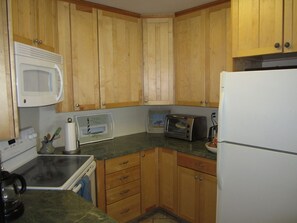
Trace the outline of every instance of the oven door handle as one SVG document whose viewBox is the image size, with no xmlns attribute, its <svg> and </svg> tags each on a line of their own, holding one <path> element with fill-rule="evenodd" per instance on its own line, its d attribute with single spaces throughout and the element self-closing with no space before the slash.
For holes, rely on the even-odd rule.
<svg viewBox="0 0 297 223">
<path fill-rule="evenodd" d="M 94 172 L 96 168 L 96 162 L 92 162 L 92 163 L 89 168 L 87 172 L 86 172 L 84 176 L 87 176 L 89 179 L 90 177 Z M 76 185 L 72 190 L 73 192 L 78 193 L 78 191 L 82 188 L 82 184 L 80 183 Z"/>
</svg>

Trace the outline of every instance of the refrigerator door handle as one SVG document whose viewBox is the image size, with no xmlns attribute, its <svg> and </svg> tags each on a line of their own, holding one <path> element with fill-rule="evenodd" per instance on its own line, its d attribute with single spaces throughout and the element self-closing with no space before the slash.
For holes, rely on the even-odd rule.
<svg viewBox="0 0 297 223">
<path fill-rule="evenodd" d="M 225 100 L 224 89 L 224 80 L 225 72 L 221 72 L 220 81 L 220 99 L 219 103 L 218 118 L 218 142 L 222 142 L 223 138 L 221 133 L 222 123 L 224 111 L 224 104 Z"/>
</svg>

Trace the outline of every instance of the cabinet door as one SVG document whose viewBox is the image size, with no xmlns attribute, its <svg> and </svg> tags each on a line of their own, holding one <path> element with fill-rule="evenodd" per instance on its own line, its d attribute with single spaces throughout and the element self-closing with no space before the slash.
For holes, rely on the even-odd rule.
<svg viewBox="0 0 297 223">
<path fill-rule="evenodd" d="M 268 1 L 264 0 L 252 0 L 248 1 L 244 0 L 234 0 L 232 3 L 232 27 L 233 39 L 232 37 L 233 45 L 233 57 L 237 57 L 278 53 L 282 52 L 282 33 L 283 24 L 282 26 L 283 12 L 283 0 L 272 0 Z"/>
<path fill-rule="evenodd" d="M 71 38 L 72 60 L 73 84 L 73 89 L 75 110 L 90 110 L 99 108 L 99 84 L 98 61 L 98 49 L 97 26 L 97 10 L 83 6 L 71 4 Z"/>
<path fill-rule="evenodd" d="M 174 213 L 177 213 L 177 152 L 169 149 L 161 148 L 159 150 L 159 189 L 160 197 L 159 195 L 160 202 L 160 206 Z"/>
<path fill-rule="evenodd" d="M 284 52 L 287 53 L 293 52 L 297 52 L 297 2 L 293 0 L 284 0 Z"/>
<path fill-rule="evenodd" d="M 152 18 L 148 19 L 143 19 L 143 43 L 144 65 L 144 104 L 148 105 L 169 104 L 173 104 L 173 35 L 173 25 L 172 18 Z"/>
<path fill-rule="evenodd" d="M 230 7 L 230 3 L 224 3 L 207 9 L 206 22 L 206 39 L 205 37 L 206 45 L 206 101 L 206 106 L 211 107 L 218 107 L 219 102 L 220 86 L 220 73 L 223 71 L 232 71 L 231 38 L 231 22 Z"/>
<path fill-rule="evenodd" d="M 37 36 L 40 41 L 42 41 L 38 46 L 38 47 L 51 51 L 57 51 L 57 24 L 58 26 L 57 19 L 57 1 L 55 0 L 37 0 L 37 13 L 36 11 L 37 17 Z"/>
<path fill-rule="evenodd" d="M 199 186 L 198 192 L 199 190 L 198 199 L 198 205 L 197 210 L 199 223 L 215 223 L 216 221 L 216 209 L 217 181 L 215 176 L 207 175 L 209 174 L 199 173 L 199 181 L 198 188 Z"/>
<path fill-rule="evenodd" d="M 25 44 L 32 45 L 54 52 L 57 51 L 57 0 L 12 0 L 12 16 L 13 24 L 14 40 Z"/>
<path fill-rule="evenodd" d="M 196 179 L 198 178 L 198 174 L 196 171 L 186 168 L 179 166 L 178 167 L 178 215 L 182 218 L 190 222 L 195 222 L 196 217 L 197 205 Z"/>
<path fill-rule="evenodd" d="M 64 80 L 63 78 L 64 90 L 64 100 L 56 105 L 56 112 L 70 112 L 74 111 L 73 86 L 72 64 L 71 47 L 71 32 L 70 23 L 71 25 L 70 18 L 70 3 L 62 1 L 58 1 L 58 14 L 57 12 L 58 18 L 58 28 L 59 54 L 63 55 Z"/>
<path fill-rule="evenodd" d="M 205 10 L 201 10 L 196 12 L 181 16 L 175 19 L 175 69 L 176 74 L 175 85 L 176 105 L 186 105 L 203 106 L 205 99 Z"/>
<path fill-rule="evenodd" d="M 142 95 L 142 89 L 141 85 L 142 75 L 142 32 L 140 19 L 138 18 L 113 13 L 99 10 L 99 16 L 98 20 L 99 24 L 99 48 L 100 70 L 100 75 L 101 107 L 106 108 L 141 105 Z"/>
<path fill-rule="evenodd" d="M 13 50 L 9 44 L 12 40 L 8 33 L 8 27 L 7 8 L 7 4 L 6 0 L 2 0 L 0 3 L 0 65 L 0 87 L 1 91 L 0 96 L 1 105 L 0 114 L 0 140 L 7 140 L 18 136 L 18 123 L 17 108 L 15 94 L 15 88 L 13 83 L 15 82 L 14 73 L 14 68 L 13 64 L 10 59 L 10 50 Z M 13 61 L 13 56 L 11 58 Z"/>
<path fill-rule="evenodd" d="M 156 148 L 154 149 L 147 150 L 141 152 L 141 187 L 142 209 L 142 213 L 144 213 L 155 208 L 159 206 L 159 188 L 158 181 L 159 183 L 158 176 L 159 176 L 158 171 L 158 149 Z"/>
<path fill-rule="evenodd" d="M 36 11 L 36 0 L 11 0 L 12 8 L 13 33 L 14 37 L 14 41 L 22 42 L 22 43 L 30 45 L 33 45 L 33 40 L 38 38 L 37 37 L 37 29 L 36 22 L 37 18 Z"/>
</svg>

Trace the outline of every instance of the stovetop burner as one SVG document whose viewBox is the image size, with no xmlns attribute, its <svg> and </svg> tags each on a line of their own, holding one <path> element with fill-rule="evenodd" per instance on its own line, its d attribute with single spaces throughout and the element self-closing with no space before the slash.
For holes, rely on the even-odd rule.
<svg viewBox="0 0 297 223">
<path fill-rule="evenodd" d="M 27 183 L 27 188 L 34 187 L 61 187 L 89 158 L 89 156 L 71 156 L 48 155 L 44 156 L 39 156 L 30 161 L 12 172 L 22 175 L 25 179 Z"/>
</svg>

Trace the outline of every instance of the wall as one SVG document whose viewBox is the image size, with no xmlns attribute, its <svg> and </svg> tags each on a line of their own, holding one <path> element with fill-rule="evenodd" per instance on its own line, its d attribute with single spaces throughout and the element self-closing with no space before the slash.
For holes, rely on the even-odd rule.
<svg viewBox="0 0 297 223">
<path fill-rule="evenodd" d="M 110 109 L 98 110 L 83 112 L 61 113 L 55 113 L 55 106 L 44 106 L 46 107 L 34 108 L 20 108 L 20 127 L 23 128 L 33 126 L 39 134 L 38 139 L 39 137 L 38 144 L 42 140 L 43 136 L 48 133 L 53 134 L 58 127 L 62 128 L 60 135 L 61 137 L 54 141 L 54 146 L 64 146 L 64 126 L 66 122 L 69 117 L 73 119 L 75 115 L 98 114 L 107 113 L 111 113 L 113 116 L 115 126 L 114 133 L 115 137 L 142 132 L 146 132 L 146 126 L 147 114 L 149 109 L 170 109 L 172 113 L 178 113 L 199 115 L 203 115 L 207 117 L 208 125 L 211 126 L 210 116 L 212 112 L 217 112 L 217 109 L 181 106 L 142 106 Z"/>
</svg>

